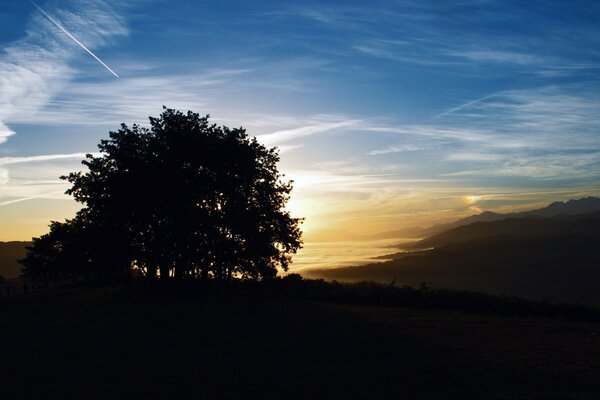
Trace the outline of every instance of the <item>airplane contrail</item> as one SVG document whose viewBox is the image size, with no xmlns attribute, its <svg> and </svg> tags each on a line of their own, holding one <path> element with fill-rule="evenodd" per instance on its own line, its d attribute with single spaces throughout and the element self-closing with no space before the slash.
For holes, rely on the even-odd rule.
<svg viewBox="0 0 600 400">
<path fill-rule="evenodd" d="M 99 63 L 115 76 L 119 79 L 119 75 L 116 73 L 107 65 L 90 50 L 61 25 L 53 18 L 47 13 L 36 3 L 32 0 L 30 0 L 33 5 L 46 17 L 55 25 L 81 47 L 87 52 Z"/>
<path fill-rule="evenodd" d="M 497 93 L 492 93 L 494 94 L 487 95 L 483 97 L 470 101 L 469 101 L 458 106 L 450 109 L 435 116 L 434 115 L 434 119 L 436 119 L 442 117 L 460 110 L 487 99 L 494 97 L 498 95 Z"/>
</svg>

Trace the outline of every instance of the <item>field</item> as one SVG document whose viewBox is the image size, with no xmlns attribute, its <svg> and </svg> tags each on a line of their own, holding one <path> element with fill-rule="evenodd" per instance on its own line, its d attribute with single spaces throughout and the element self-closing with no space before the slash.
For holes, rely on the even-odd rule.
<svg viewBox="0 0 600 400">
<path fill-rule="evenodd" d="M 600 398 L 600 324 L 533 317 L 508 317 L 432 309 L 346 305 L 261 297 L 237 296 L 232 298 L 188 296 L 166 297 L 112 287 L 95 289 L 58 289 L 47 293 L 0 299 L 0 341 L 3 347 L 0 357 L 2 398 L 275 398 L 279 399 L 314 398 L 370 399 L 375 398 L 447 398 L 454 396 L 481 398 Z"/>
</svg>

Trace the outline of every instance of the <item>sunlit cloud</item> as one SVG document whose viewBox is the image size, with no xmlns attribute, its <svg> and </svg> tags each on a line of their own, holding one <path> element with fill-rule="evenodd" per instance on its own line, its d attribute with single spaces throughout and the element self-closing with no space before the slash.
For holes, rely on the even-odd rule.
<svg viewBox="0 0 600 400">
<path fill-rule="evenodd" d="M 263 143 L 267 145 L 272 145 L 288 141 L 302 137 L 308 136 L 354 126 L 358 124 L 361 120 L 353 119 L 344 119 L 336 121 L 330 121 L 330 118 L 325 118 L 324 120 L 314 124 L 297 128 L 279 131 L 258 136 L 258 139 Z"/>
<path fill-rule="evenodd" d="M 1 168 L 0 169 L 0 186 L 6 185 L 9 181 L 9 175 L 8 170 Z"/>
<path fill-rule="evenodd" d="M 282 154 L 287 153 L 300 148 L 304 146 L 300 144 L 298 145 L 281 145 L 277 146 L 280 154 Z"/>
<path fill-rule="evenodd" d="M 59 179 L 60 176 L 84 169 L 80 161 L 85 158 L 85 153 L 75 153 L 71 154 L 62 154 L 14 157 L 0 157 L 0 201 L 0 205 L 7 205 L 31 199 L 58 199 L 67 200 L 71 198 L 64 193 L 69 188 L 69 183 Z"/>
<path fill-rule="evenodd" d="M 7 127 L 0 121 L 0 144 L 5 143 L 8 138 L 9 137 L 15 134 L 15 132 Z"/>
<path fill-rule="evenodd" d="M 74 158 L 81 159 L 86 159 L 86 153 L 72 153 L 70 154 L 63 154 L 41 155 L 35 156 L 13 157 L 0 157 L 0 166 L 5 165 L 25 163 L 39 162 L 55 160 Z M 99 153 L 91 153 L 95 156 L 99 156 Z"/>
<path fill-rule="evenodd" d="M 487 162 L 494 161 L 498 160 L 502 158 L 502 156 L 495 154 L 476 152 L 462 152 L 458 153 L 451 153 L 447 156 L 447 160 L 452 161 L 464 161 L 483 162 Z"/>
<path fill-rule="evenodd" d="M 403 145 L 393 145 L 381 150 L 374 150 L 367 153 L 370 155 L 377 155 L 394 153 L 409 152 L 422 150 L 423 148 L 415 145 L 409 144 L 405 144 Z"/>
</svg>

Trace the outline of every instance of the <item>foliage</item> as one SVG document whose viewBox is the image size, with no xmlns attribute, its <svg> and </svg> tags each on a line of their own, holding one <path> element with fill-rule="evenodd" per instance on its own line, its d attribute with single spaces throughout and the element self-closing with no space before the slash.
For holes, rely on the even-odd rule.
<svg viewBox="0 0 600 400">
<path fill-rule="evenodd" d="M 110 231 L 103 226 L 86 219 L 86 211 L 82 210 L 75 218 L 64 222 L 51 221 L 49 233 L 33 239 L 31 245 L 27 247 L 26 257 L 20 261 L 24 266 L 24 276 L 32 281 L 76 279 L 80 277 L 86 279 L 111 276 L 123 276 L 127 270 L 127 242 L 115 232 Z"/>
<path fill-rule="evenodd" d="M 284 209 L 292 189 L 292 181 L 284 182 L 276 167 L 280 157 L 276 148 L 267 148 L 248 136 L 243 128 L 234 129 L 209 123 L 208 118 L 192 112 L 182 112 L 165 108 L 158 118 L 150 118 L 150 129 L 134 125 L 130 128 L 124 124 L 99 144 L 100 156 L 87 155 L 83 163 L 87 168 L 87 172 L 74 172 L 65 177 L 73 186 L 66 192 L 85 206 L 74 219 L 63 223 L 53 222 L 49 233 L 34 240 L 23 263 L 26 267 L 25 274 L 69 272 L 92 273 L 107 272 L 120 274 L 127 273 L 133 266 L 137 272 L 148 278 L 197 278 L 223 280 L 238 278 L 257 280 L 275 277 L 278 268 L 287 270 L 291 257 L 301 246 L 300 219 L 294 218 Z"/>
</svg>

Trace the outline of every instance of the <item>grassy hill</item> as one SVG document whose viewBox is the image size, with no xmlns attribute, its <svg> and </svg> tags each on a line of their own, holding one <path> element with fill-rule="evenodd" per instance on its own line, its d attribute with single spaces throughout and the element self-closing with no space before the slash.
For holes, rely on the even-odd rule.
<svg viewBox="0 0 600 400">
<path fill-rule="evenodd" d="M 21 259 L 25 256 L 25 247 L 31 243 L 29 242 L 12 241 L 10 242 L 0 242 L 0 276 L 4 276 L 6 278 L 15 278 L 20 275 L 22 266 L 16 260 Z"/>
<path fill-rule="evenodd" d="M 231 399 L 247 398 L 276 399 L 333 398 L 371 399 L 404 398 L 515 398 L 532 395 L 536 398 L 562 398 L 576 392 L 583 397 L 600 393 L 600 373 L 596 365 L 600 355 L 597 323 L 571 322 L 541 318 L 500 317 L 444 310 L 342 305 L 273 298 L 146 295 L 118 288 L 67 289 L 9 299 L 0 297 L 0 321 L 3 350 L 0 354 L 0 381 L 3 399 L 40 398 L 208 398 Z"/>
</svg>

